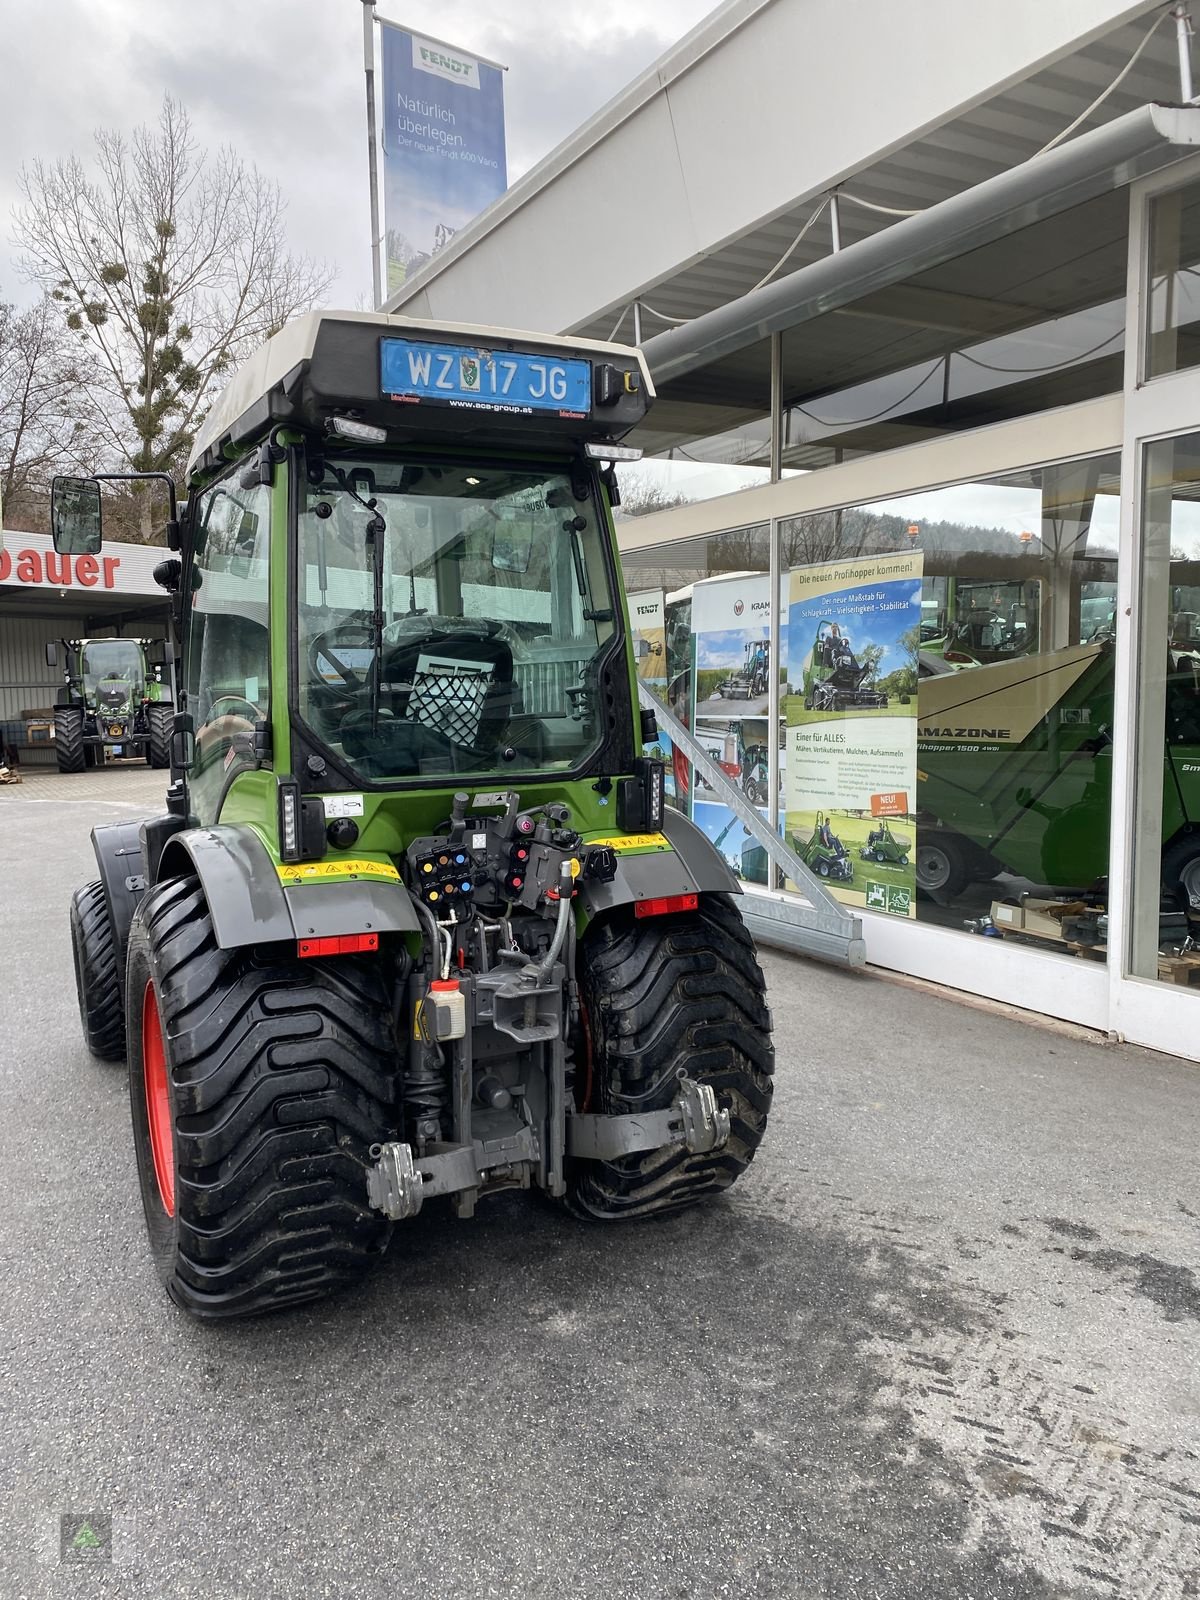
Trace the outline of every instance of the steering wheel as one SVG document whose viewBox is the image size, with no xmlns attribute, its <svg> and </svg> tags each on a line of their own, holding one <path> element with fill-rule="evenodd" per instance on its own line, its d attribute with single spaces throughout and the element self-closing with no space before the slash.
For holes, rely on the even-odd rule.
<svg viewBox="0 0 1200 1600">
<path fill-rule="evenodd" d="M 336 641 L 338 648 L 370 648 L 372 644 L 372 628 L 363 622 L 344 622 L 317 635 L 308 643 L 307 658 L 311 682 L 328 686 L 326 676 L 317 662 L 321 656 L 334 670 L 347 690 L 354 692 L 364 687 L 365 676 L 348 666 L 340 659 L 330 641 Z"/>
<path fill-rule="evenodd" d="M 261 710 L 246 698 L 235 694 L 229 694 L 216 697 L 210 706 L 205 725 L 213 723 L 221 716 L 227 715 L 234 716 L 248 714 L 248 720 L 253 724 L 259 722 L 262 718 Z M 218 707 L 230 706 L 238 709 L 218 711 Z"/>
</svg>

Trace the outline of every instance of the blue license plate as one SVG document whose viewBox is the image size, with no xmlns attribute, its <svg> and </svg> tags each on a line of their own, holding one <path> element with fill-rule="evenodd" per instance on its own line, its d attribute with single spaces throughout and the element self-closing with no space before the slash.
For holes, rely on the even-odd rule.
<svg viewBox="0 0 1200 1600">
<path fill-rule="evenodd" d="M 591 362 L 584 360 L 558 359 L 544 355 L 386 338 L 381 340 L 381 386 L 383 394 L 400 401 L 440 404 L 454 407 L 521 414 L 547 412 L 558 415 L 585 416 L 591 411 Z"/>
</svg>

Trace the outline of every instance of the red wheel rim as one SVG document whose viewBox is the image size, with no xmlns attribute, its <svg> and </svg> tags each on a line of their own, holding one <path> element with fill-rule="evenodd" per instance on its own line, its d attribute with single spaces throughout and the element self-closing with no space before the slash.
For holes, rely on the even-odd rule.
<svg viewBox="0 0 1200 1600">
<path fill-rule="evenodd" d="M 143 1065 L 148 1128 L 155 1176 L 160 1200 L 168 1216 L 174 1216 L 175 1194 L 173 1119 L 168 1089 L 166 1064 L 159 1011 L 152 981 L 147 983 L 144 996 L 142 1022 Z"/>
</svg>

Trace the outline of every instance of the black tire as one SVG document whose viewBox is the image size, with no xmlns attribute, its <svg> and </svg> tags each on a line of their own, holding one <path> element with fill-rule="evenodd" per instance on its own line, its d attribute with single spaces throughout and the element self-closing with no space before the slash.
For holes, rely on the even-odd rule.
<svg viewBox="0 0 1200 1600">
<path fill-rule="evenodd" d="M 830 874 L 830 868 L 829 864 L 826 860 L 822 860 L 817 863 L 817 873 L 822 878 L 828 878 Z"/>
<path fill-rule="evenodd" d="M 764 1135 L 771 1099 L 774 1061 L 764 983 L 752 940 L 731 898 L 706 894 L 695 912 L 638 921 L 624 911 L 591 928 L 580 946 L 580 977 L 586 1029 L 577 1070 L 577 1096 L 582 1108 L 616 1115 L 668 1108 L 677 1093 L 679 1071 L 710 1085 L 731 1119 L 730 1136 L 722 1148 L 696 1155 L 677 1144 L 608 1161 L 574 1161 L 569 1164 L 567 1203 L 575 1213 L 598 1220 L 637 1218 L 677 1211 L 729 1187 L 746 1170 Z"/>
<path fill-rule="evenodd" d="M 1162 867 L 1162 888 L 1180 909 L 1194 918 L 1200 915 L 1200 834 L 1190 833 L 1179 838 L 1163 852 Z"/>
<path fill-rule="evenodd" d="M 85 747 L 83 743 L 83 710 L 77 707 L 64 707 L 55 709 L 55 748 L 58 770 L 62 774 L 82 772 L 85 768 Z"/>
<path fill-rule="evenodd" d="M 146 750 L 147 763 L 151 768 L 160 769 L 169 767 L 173 726 L 174 709 L 170 704 L 152 703 L 147 707 L 148 739 Z"/>
<path fill-rule="evenodd" d="M 916 849 L 916 884 L 919 891 L 940 902 L 954 900 L 973 878 L 969 863 L 968 845 L 952 834 L 933 830 L 926 841 L 918 837 Z"/>
<path fill-rule="evenodd" d="M 70 925 L 80 1018 L 85 1041 L 92 1054 L 103 1060 L 121 1061 L 125 1060 L 126 1040 L 123 975 L 117 969 L 116 945 L 107 903 L 102 884 L 97 881 L 82 886 L 73 894 L 70 911 Z"/>
<path fill-rule="evenodd" d="M 203 894 L 193 878 L 171 880 L 146 893 L 133 919 L 127 965 L 131 1110 L 139 1175 L 151 1247 L 160 1278 L 174 1302 L 197 1317 L 215 1319 L 260 1314 L 324 1296 L 357 1280 L 377 1264 L 387 1246 L 392 1226 L 367 1203 L 366 1172 L 371 1144 L 398 1137 L 396 1054 L 388 1000 L 376 958 L 299 961 L 282 946 L 219 950 Z M 147 1081 L 161 1084 L 160 1145 L 171 1194 L 165 1195 L 155 1170 Z M 162 1076 L 154 1075 L 155 1009 L 161 1025 Z"/>
</svg>

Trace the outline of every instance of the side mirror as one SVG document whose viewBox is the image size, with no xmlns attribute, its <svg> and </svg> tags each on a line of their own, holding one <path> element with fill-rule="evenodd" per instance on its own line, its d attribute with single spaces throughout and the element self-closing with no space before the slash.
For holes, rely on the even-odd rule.
<svg viewBox="0 0 1200 1600">
<path fill-rule="evenodd" d="M 47 666 L 54 668 L 58 666 L 58 656 L 57 643 L 53 641 L 48 641 L 45 646 L 45 657 Z"/>
<path fill-rule="evenodd" d="M 173 729 L 171 741 L 171 766 L 174 771 L 188 771 L 192 767 L 195 757 L 195 737 L 192 716 L 182 713 L 177 713 L 173 720 Z"/>
<path fill-rule="evenodd" d="M 57 553 L 71 555 L 94 555 L 100 552 L 102 540 L 101 497 L 99 483 L 94 479 L 55 476 L 52 482 L 51 525 L 54 548 Z"/>
</svg>

